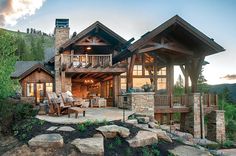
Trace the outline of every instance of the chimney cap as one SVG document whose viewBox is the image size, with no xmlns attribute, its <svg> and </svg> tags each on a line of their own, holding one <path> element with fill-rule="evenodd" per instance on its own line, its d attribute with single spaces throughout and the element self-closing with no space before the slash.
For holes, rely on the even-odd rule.
<svg viewBox="0 0 236 156">
<path fill-rule="evenodd" d="M 55 24 L 56 28 L 68 28 L 69 26 L 69 19 L 56 19 Z"/>
</svg>

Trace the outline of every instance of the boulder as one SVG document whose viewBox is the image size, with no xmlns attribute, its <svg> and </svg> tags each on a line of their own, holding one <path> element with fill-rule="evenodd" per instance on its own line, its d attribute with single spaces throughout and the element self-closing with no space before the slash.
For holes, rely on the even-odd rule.
<svg viewBox="0 0 236 156">
<path fill-rule="evenodd" d="M 211 141 L 207 139 L 193 139 L 193 142 L 201 146 L 209 148 L 218 148 L 220 146 L 217 142 Z"/>
<path fill-rule="evenodd" d="M 138 127 L 142 129 L 145 129 L 149 127 L 148 124 L 138 124 L 134 126 Z"/>
<path fill-rule="evenodd" d="M 158 142 L 158 139 L 156 133 L 155 133 L 148 131 L 139 131 L 136 136 L 131 139 L 125 140 L 128 142 L 130 147 L 142 147 L 144 146 L 153 144 Z"/>
<path fill-rule="evenodd" d="M 179 137 L 183 138 L 183 139 L 188 141 L 193 142 L 193 135 L 189 133 L 177 131 L 172 132 Z"/>
<path fill-rule="evenodd" d="M 58 129 L 56 130 L 61 131 L 65 131 L 70 132 L 75 130 L 75 129 L 69 126 L 63 126 Z"/>
<path fill-rule="evenodd" d="M 168 142 L 172 143 L 172 139 L 168 136 L 166 132 L 160 129 L 154 129 L 146 128 L 145 130 L 155 133 L 157 135 L 158 139 Z"/>
<path fill-rule="evenodd" d="M 159 125 L 154 122 L 149 122 L 148 125 L 149 128 L 154 128 L 158 129 L 159 127 Z"/>
<path fill-rule="evenodd" d="M 124 138 L 128 137 L 130 134 L 130 133 L 129 129 L 121 126 L 113 125 L 105 125 L 107 126 L 103 126 L 96 129 L 98 131 L 102 133 L 105 138 L 113 138 L 117 136 L 118 135 L 119 135 Z"/>
<path fill-rule="evenodd" d="M 47 131 L 53 131 L 57 129 L 59 127 L 55 126 L 52 126 L 48 128 Z"/>
<path fill-rule="evenodd" d="M 146 124 L 150 121 L 149 117 L 136 117 L 138 122 L 138 123 L 142 124 Z"/>
<path fill-rule="evenodd" d="M 138 123 L 137 119 L 129 119 L 131 120 L 126 120 L 125 122 L 130 124 L 137 125 Z"/>
<path fill-rule="evenodd" d="M 63 147 L 64 143 L 63 138 L 60 134 L 55 134 L 55 133 L 53 134 L 42 134 L 35 137 L 28 141 L 29 146 L 38 147 L 47 147 L 58 148 Z"/>
<path fill-rule="evenodd" d="M 100 155 L 100 156 L 104 154 L 104 141 L 103 137 L 95 137 L 91 138 L 79 139 L 79 138 L 74 140 L 71 144 L 76 146 L 76 147 L 82 154 L 91 155 Z"/>
<path fill-rule="evenodd" d="M 183 145 L 181 145 L 174 148 L 175 149 L 168 150 L 171 155 L 180 156 L 190 156 L 188 155 L 195 156 L 213 156 L 209 153 L 211 152 L 201 150 L 197 148 L 189 146 Z"/>
</svg>

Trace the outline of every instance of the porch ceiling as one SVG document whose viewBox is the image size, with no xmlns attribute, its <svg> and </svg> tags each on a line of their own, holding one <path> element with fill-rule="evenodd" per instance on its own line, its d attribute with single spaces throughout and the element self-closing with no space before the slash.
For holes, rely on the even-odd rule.
<svg viewBox="0 0 236 156">
<path fill-rule="evenodd" d="M 126 72 L 127 69 L 123 67 L 117 67 L 119 68 L 113 67 L 108 67 L 104 68 L 100 67 L 94 68 L 95 67 L 82 68 L 78 68 L 74 67 L 72 68 L 67 68 L 65 71 L 66 74 L 72 74 L 76 73 L 91 74 L 89 73 L 95 74 L 99 73 L 108 74 L 116 74 L 114 75 L 120 74 Z"/>
</svg>

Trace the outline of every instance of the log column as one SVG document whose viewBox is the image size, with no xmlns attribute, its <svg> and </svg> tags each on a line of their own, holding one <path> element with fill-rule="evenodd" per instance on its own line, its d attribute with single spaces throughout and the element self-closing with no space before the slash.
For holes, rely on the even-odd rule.
<svg viewBox="0 0 236 156">
<path fill-rule="evenodd" d="M 133 88 L 133 69 L 136 57 L 136 55 L 133 55 L 130 59 L 129 57 L 128 63 L 129 61 L 127 76 L 127 86 L 126 84 L 127 89 L 126 87 L 127 91 L 128 91 L 129 88 Z"/>
<path fill-rule="evenodd" d="M 172 63 L 172 60 L 167 66 L 167 90 L 168 100 L 170 108 L 174 107 L 173 106 L 173 95 L 174 79 L 174 67 Z M 171 113 L 170 112 L 169 117 L 170 124 L 172 124 L 171 121 L 172 123 L 172 118 L 173 114 Z"/>
<path fill-rule="evenodd" d="M 202 67 L 202 66 L 205 56 L 201 56 L 203 57 L 194 58 L 189 61 L 186 65 L 186 68 L 189 74 L 191 80 L 192 86 L 192 90 L 191 88 L 192 93 L 198 92 L 197 91 L 197 83 Z"/>
<path fill-rule="evenodd" d="M 113 107 L 116 107 L 117 106 L 119 101 L 120 87 L 120 76 L 118 75 L 114 75 L 113 78 Z"/>
</svg>

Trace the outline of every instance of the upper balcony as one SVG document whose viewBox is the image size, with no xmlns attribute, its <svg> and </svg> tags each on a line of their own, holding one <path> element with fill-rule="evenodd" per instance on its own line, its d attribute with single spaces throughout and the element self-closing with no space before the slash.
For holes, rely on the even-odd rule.
<svg viewBox="0 0 236 156">
<path fill-rule="evenodd" d="M 121 65 L 118 64 L 114 65 L 112 63 L 112 54 L 81 54 L 77 55 L 65 54 L 61 54 L 60 61 L 61 71 L 65 71 L 67 73 L 84 73 L 88 72 L 113 73 L 121 73 L 126 72 L 126 68 Z"/>
</svg>

